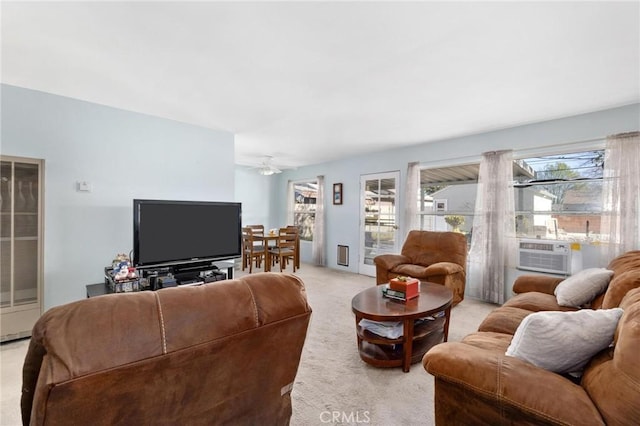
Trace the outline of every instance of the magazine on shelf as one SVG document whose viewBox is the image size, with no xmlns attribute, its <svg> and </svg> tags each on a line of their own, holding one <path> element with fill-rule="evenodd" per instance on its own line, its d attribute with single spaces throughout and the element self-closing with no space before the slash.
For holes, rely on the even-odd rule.
<svg viewBox="0 0 640 426">
<path fill-rule="evenodd" d="M 395 339 L 403 336 L 403 321 L 386 321 L 382 322 L 365 319 L 361 319 L 359 323 L 360 327 L 370 332 L 383 337 L 391 339 Z"/>
</svg>

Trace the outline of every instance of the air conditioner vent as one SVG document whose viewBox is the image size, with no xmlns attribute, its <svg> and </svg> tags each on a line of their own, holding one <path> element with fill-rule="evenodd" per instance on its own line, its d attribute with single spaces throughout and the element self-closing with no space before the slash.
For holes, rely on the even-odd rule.
<svg viewBox="0 0 640 426">
<path fill-rule="evenodd" d="M 569 243 L 562 241 L 540 240 L 523 240 L 519 240 L 518 261 L 518 269 L 552 273 L 565 275 L 569 274 L 571 262 L 570 257 Z"/>
</svg>

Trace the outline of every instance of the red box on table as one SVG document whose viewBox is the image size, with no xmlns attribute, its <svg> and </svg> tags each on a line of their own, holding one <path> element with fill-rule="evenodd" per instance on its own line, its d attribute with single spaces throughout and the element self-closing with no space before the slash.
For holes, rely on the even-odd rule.
<svg viewBox="0 0 640 426">
<path fill-rule="evenodd" d="M 389 287 L 392 290 L 399 291 L 404 293 L 407 300 L 414 298 L 419 296 L 419 280 L 415 278 L 405 277 L 397 277 L 390 280 Z"/>
</svg>

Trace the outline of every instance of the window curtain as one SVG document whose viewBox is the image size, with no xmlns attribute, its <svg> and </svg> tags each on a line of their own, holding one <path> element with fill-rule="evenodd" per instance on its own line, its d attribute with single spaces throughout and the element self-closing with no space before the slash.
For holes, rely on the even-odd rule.
<svg viewBox="0 0 640 426">
<path fill-rule="evenodd" d="M 319 266 L 325 266 L 325 244 L 324 209 L 324 187 L 325 183 L 324 176 L 317 176 L 317 189 L 315 217 L 314 223 L 312 247 L 312 257 L 315 264 Z"/>
<path fill-rule="evenodd" d="M 287 214 L 286 223 L 294 224 L 295 197 L 294 182 L 289 180 L 287 187 Z"/>
<path fill-rule="evenodd" d="M 627 251 L 640 249 L 640 198 L 640 131 L 608 136 L 606 142 L 603 176 L 603 200 L 602 231 L 605 241 L 608 237 L 609 244 L 603 245 L 607 262 Z"/>
<path fill-rule="evenodd" d="M 515 240 L 515 215 L 513 185 L 513 168 L 512 151 L 484 152 L 480 164 L 477 191 L 475 212 L 472 231 L 472 241 L 469 256 L 469 271 L 467 280 L 468 296 L 486 301 L 500 304 L 504 303 L 505 267 L 514 265 L 516 247 Z"/>
<path fill-rule="evenodd" d="M 408 164 L 405 191 L 405 215 L 404 219 L 405 233 L 405 240 L 410 230 L 419 229 L 418 220 L 418 207 L 417 198 L 420 185 L 420 171 L 419 162 L 412 162 Z"/>
</svg>

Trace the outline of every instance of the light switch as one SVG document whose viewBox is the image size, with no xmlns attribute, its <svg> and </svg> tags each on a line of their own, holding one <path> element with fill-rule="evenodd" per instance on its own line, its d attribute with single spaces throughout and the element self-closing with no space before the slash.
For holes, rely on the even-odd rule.
<svg viewBox="0 0 640 426">
<path fill-rule="evenodd" d="M 91 192 L 92 188 L 92 184 L 86 181 L 77 181 L 76 183 L 76 187 L 78 192 Z"/>
</svg>

